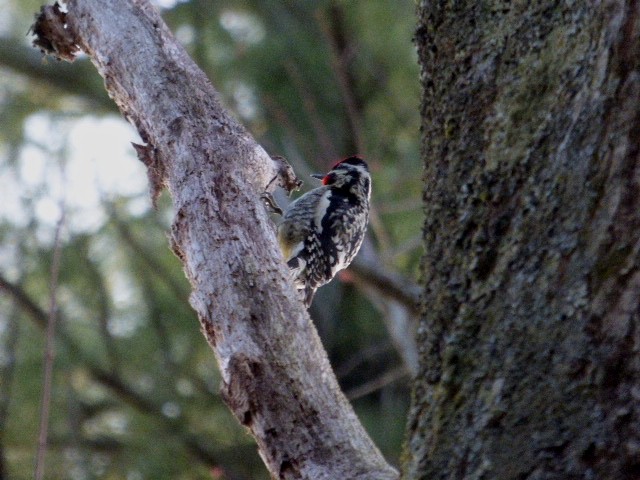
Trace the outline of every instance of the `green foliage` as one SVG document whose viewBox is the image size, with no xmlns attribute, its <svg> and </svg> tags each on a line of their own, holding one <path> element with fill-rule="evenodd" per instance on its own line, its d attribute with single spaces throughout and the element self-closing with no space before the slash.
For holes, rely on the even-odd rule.
<svg viewBox="0 0 640 480">
<path fill-rule="evenodd" d="M 44 331 L 49 304 L 54 229 L 63 207 L 66 216 L 61 245 L 62 264 L 57 289 L 58 316 L 54 381 L 47 462 L 47 478 L 185 478 L 268 478 L 249 435 L 237 424 L 218 395 L 219 372 L 188 301 L 189 289 L 179 262 L 169 250 L 166 235 L 171 216 L 170 198 L 163 194 L 157 211 L 152 211 L 144 183 L 145 173 L 122 133 L 113 133 L 123 146 L 111 148 L 109 137 L 116 123 L 104 102 L 102 85 L 81 61 L 68 68 L 77 79 L 69 83 L 55 60 L 43 65 L 26 60 L 21 49 L 1 47 L 22 40 L 40 1 L 4 1 L 12 21 L 0 21 L 0 185 L 5 203 L 0 209 L 0 277 L 18 287 L 21 296 L 0 286 L 0 319 L 0 453 L 7 468 L 0 477 L 32 479 L 42 394 Z M 368 157 L 374 178 L 373 203 L 377 219 L 369 228 L 378 258 L 387 268 L 413 278 L 420 253 L 421 193 L 418 148 L 418 70 L 411 38 L 415 22 L 412 1 L 287 2 L 242 0 L 223 2 L 183 1 L 163 12 L 166 20 L 239 118 L 271 153 L 285 155 L 308 186 L 313 184 L 306 174 L 327 168 L 338 158 L 358 152 Z M 346 392 L 357 392 L 403 365 L 385 327 L 384 315 L 348 275 L 321 290 L 311 312 Z M 408 400 L 407 375 L 384 381 L 353 401 L 357 412 L 387 458 L 397 463 Z M 80 148 L 88 130 L 108 147 Z"/>
</svg>

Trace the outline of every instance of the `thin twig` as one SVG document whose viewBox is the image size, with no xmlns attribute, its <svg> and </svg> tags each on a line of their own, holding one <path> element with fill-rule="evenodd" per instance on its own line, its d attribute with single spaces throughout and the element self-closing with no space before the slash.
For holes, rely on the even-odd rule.
<svg viewBox="0 0 640 480">
<path fill-rule="evenodd" d="M 165 401 L 154 402 L 152 398 L 145 396 L 130 385 L 116 373 L 105 369 L 89 356 L 84 351 L 63 328 L 59 328 L 56 335 L 61 345 L 72 357 L 77 359 L 77 363 L 84 365 L 93 379 L 98 383 L 108 388 L 115 396 L 141 413 L 152 415 L 166 431 L 177 437 L 184 446 L 185 450 L 204 465 L 211 466 L 219 466 L 225 463 L 220 460 L 227 457 L 222 450 L 212 450 L 204 440 L 196 433 L 192 433 L 188 424 L 182 420 L 178 421 L 165 416 L 161 408 Z M 47 328 L 47 312 L 36 304 L 21 287 L 9 281 L 0 272 L 0 292 L 4 292 L 15 301 L 20 308 L 41 328 Z M 229 473 L 232 469 L 225 466 L 229 479 L 243 478 L 243 476 Z M 64 318 L 61 318 L 61 327 L 64 327 Z"/>
<path fill-rule="evenodd" d="M 40 480 L 44 478 L 45 461 L 49 420 L 51 397 L 53 370 L 55 352 L 54 348 L 55 332 L 55 327 L 57 316 L 57 292 L 61 253 L 61 232 L 64 224 L 65 216 L 65 209 L 63 204 L 60 217 L 56 227 L 52 262 L 50 276 L 50 287 L 49 310 L 47 325 L 46 336 L 43 389 L 42 404 L 40 416 L 40 423 L 35 474 L 35 479 Z"/>
<path fill-rule="evenodd" d="M 355 95 L 353 85 L 354 80 L 349 69 L 350 52 L 354 47 L 346 36 L 343 23 L 342 12 L 339 6 L 331 6 L 328 13 L 322 9 L 318 10 L 316 17 L 319 25 L 329 49 L 331 64 L 346 111 L 348 123 L 351 131 L 353 141 L 358 152 L 366 156 L 366 151 L 363 131 L 364 131 L 362 115 L 360 103 Z"/>
<path fill-rule="evenodd" d="M 361 282 L 377 291 L 379 296 L 393 299 L 403 305 L 413 316 L 417 317 L 420 312 L 420 287 L 409 278 L 394 271 L 374 263 L 367 258 L 362 253 L 350 266 L 349 272 L 355 276 L 355 281 Z"/>
<path fill-rule="evenodd" d="M 338 157 L 338 151 L 327 129 L 318 112 L 316 100 L 310 92 L 308 87 L 294 62 L 290 60 L 284 62 L 284 68 L 288 75 L 295 89 L 302 100 L 302 105 L 307 116 L 311 124 L 320 149 L 323 153 L 323 160 L 330 159 L 334 159 Z"/>
<path fill-rule="evenodd" d="M 347 398 L 351 401 L 374 392 L 386 386 L 403 378 L 409 379 L 410 378 L 404 366 L 400 366 L 384 373 L 378 377 L 346 392 Z"/>
<path fill-rule="evenodd" d="M 337 376 L 342 379 L 367 362 L 377 357 L 384 355 L 389 355 L 389 353 L 393 351 L 393 346 L 388 343 L 383 343 L 381 344 L 375 344 L 361 350 L 360 350 L 335 368 Z"/>
</svg>

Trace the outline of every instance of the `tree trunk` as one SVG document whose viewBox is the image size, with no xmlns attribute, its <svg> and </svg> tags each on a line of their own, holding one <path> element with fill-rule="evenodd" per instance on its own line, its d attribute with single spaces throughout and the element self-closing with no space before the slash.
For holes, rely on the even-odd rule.
<svg viewBox="0 0 640 480">
<path fill-rule="evenodd" d="M 422 108 L 425 199 L 424 311 L 419 334 L 422 356 L 410 414 L 405 479 L 640 479 L 640 365 L 639 361 L 640 227 L 640 2 L 547 2 L 421 2 L 417 35 L 424 93 Z"/>
<path fill-rule="evenodd" d="M 171 192 L 175 213 L 171 234 L 172 247 L 182 261 L 193 290 L 190 300 L 198 315 L 206 337 L 217 357 L 223 377 L 222 396 L 238 419 L 255 437 L 262 457 L 275 479 L 397 479 L 397 472 L 386 463 L 365 432 L 339 387 L 309 316 L 288 279 L 288 273 L 279 252 L 270 220 L 259 196 L 282 169 L 221 106 L 214 88 L 177 42 L 148 0 L 69 0 L 66 15 L 54 7 L 47 7 L 34 27 L 38 45 L 66 59 L 73 59 L 77 46 L 89 56 L 104 79 L 108 91 L 122 112 L 137 128 L 146 145 L 137 147 L 140 158 L 147 165 L 154 198 L 165 185 Z M 280 184 L 295 183 L 285 175 L 280 175 Z"/>
</svg>

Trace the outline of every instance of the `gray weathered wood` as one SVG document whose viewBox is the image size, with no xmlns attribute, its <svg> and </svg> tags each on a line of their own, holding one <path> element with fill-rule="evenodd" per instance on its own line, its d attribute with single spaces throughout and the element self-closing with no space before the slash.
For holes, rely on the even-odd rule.
<svg viewBox="0 0 640 480">
<path fill-rule="evenodd" d="M 255 437 L 261 455 L 273 477 L 287 479 L 392 479 L 398 477 L 371 441 L 340 390 L 311 320 L 287 279 L 287 272 L 276 244 L 272 226 L 259 196 L 280 168 L 221 105 L 213 86 L 174 38 L 156 11 L 146 0 L 69 0 L 66 31 L 57 30 L 58 42 L 69 44 L 53 46 L 68 57 L 73 42 L 89 56 L 105 80 L 107 91 L 123 113 L 137 128 L 146 145 L 137 147 L 140 158 L 147 164 L 154 198 L 164 185 L 170 190 L 175 212 L 171 234 L 172 248 L 181 259 L 193 290 L 190 301 L 199 318 L 205 335 L 217 358 L 223 377 L 222 395 L 237 418 Z"/>
</svg>

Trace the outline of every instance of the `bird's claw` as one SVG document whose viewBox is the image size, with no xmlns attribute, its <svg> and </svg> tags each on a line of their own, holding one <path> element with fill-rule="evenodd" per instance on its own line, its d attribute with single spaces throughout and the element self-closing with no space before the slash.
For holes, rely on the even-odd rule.
<svg viewBox="0 0 640 480">
<path fill-rule="evenodd" d="M 267 208 L 273 213 L 277 214 L 281 216 L 283 215 L 283 211 L 278 205 L 273 196 L 270 192 L 265 192 L 261 196 L 262 199 Z"/>
</svg>

